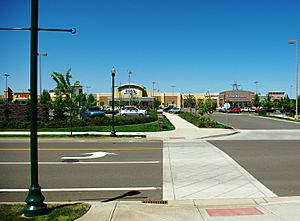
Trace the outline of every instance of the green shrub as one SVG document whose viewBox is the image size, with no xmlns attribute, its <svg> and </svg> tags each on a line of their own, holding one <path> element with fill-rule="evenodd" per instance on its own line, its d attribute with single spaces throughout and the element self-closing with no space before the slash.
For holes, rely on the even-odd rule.
<svg viewBox="0 0 300 221">
<path fill-rule="evenodd" d="M 4 119 L 1 119 L 0 122 L 0 128 L 7 128 L 8 121 Z"/>
<path fill-rule="evenodd" d="M 258 116 L 266 116 L 267 114 L 267 113 L 266 109 L 261 109 L 258 114 L 260 115 Z"/>
<path fill-rule="evenodd" d="M 6 128 L 11 129 L 26 129 L 30 128 L 30 122 L 24 121 L 14 120 L 12 120 L 8 122 Z"/>
<path fill-rule="evenodd" d="M 112 118 L 110 117 L 104 116 L 106 117 L 102 117 L 88 118 L 86 120 L 86 124 L 92 126 L 107 126 L 112 124 Z"/>
<path fill-rule="evenodd" d="M 215 121 L 205 116 L 201 116 L 197 114 L 194 113 L 182 112 L 178 114 L 178 115 L 189 122 L 200 128 L 214 128 L 218 126 L 218 123 Z"/>
<path fill-rule="evenodd" d="M 286 112 L 286 116 L 293 117 L 295 116 L 295 112 Z"/>
<path fill-rule="evenodd" d="M 150 114 L 144 117 L 136 116 L 115 116 L 115 125 L 123 125 L 142 124 L 157 121 L 157 115 L 155 111 L 150 111 Z M 112 125 L 112 117 L 104 116 L 106 117 L 98 117 L 82 119 L 75 119 L 77 118 L 72 119 L 72 127 L 98 126 L 108 126 Z M 71 124 L 70 119 L 66 118 L 65 120 L 53 120 L 53 119 L 48 122 L 40 121 L 38 123 L 38 127 L 41 128 L 69 128 Z M 10 121 L 2 120 L 0 122 L 0 128 L 5 129 L 26 129 L 30 128 L 30 122 L 13 120 Z"/>
</svg>

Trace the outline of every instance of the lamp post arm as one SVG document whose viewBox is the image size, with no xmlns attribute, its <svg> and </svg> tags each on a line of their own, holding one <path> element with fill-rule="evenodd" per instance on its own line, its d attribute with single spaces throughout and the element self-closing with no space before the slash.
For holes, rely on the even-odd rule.
<svg viewBox="0 0 300 221">
<path fill-rule="evenodd" d="M 69 33 L 75 34 L 77 32 L 75 28 L 69 29 L 63 29 L 47 28 L 37 28 L 37 31 L 49 31 L 64 32 L 71 32 Z M 18 27 L 12 28 L 3 27 L 5 28 L 0 28 L 0 30 L 4 30 L 19 31 L 29 30 L 30 32 L 31 28 L 22 28 Z"/>
</svg>

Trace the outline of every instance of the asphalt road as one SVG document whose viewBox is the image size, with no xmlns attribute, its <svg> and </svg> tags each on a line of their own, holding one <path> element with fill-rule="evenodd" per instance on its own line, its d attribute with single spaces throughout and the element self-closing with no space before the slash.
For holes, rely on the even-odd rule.
<svg viewBox="0 0 300 221">
<path fill-rule="evenodd" d="M 300 123 L 296 123 L 283 120 L 274 119 L 270 118 L 265 118 L 252 115 L 254 114 L 242 113 L 238 114 L 220 113 L 217 112 L 213 114 L 212 113 L 211 118 L 219 122 L 224 124 L 229 125 L 237 129 L 269 129 L 300 129 Z"/>
<path fill-rule="evenodd" d="M 272 191 L 279 196 L 299 196 L 300 194 L 300 137 L 299 140 L 286 140 L 282 141 L 278 140 L 270 140 L 266 141 L 260 140 L 240 140 L 230 141 L 228 140 L 208 141 L 226 153 L 243 167 L 258 180 Z"/>
<path fill-rule="evenodd" d="M 62 141 L 47 142 L 42 141 L 39 146 L 39 182 L 46 200 L 55 201 L 106 200 L 120 199 L 127 200 L 161 200 L 162 196 L 162 149 L 163 143 L 160 141 L 131 141 L 121 142 L 99 141 L 82 141 L 66 140 Z M 24 201 L 30 184 L 29 146 L 29 142 L 7 142 L 2 140 L 0 143 L 0 201 Z M 78 157 L 96 157 L 93 159 L 78 159 Z M 99 157 L 100 152 L 110 153 L 108 155 Z M 62 157 L 69 157 L 73 159 L 62 160 Z"/>
</svg>

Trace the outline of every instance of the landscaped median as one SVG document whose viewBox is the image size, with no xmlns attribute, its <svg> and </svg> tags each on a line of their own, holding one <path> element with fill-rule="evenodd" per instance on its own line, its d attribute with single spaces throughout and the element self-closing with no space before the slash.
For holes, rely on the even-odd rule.
<svg viewBox="0 0 300 221">
<path fill-rule="evenodd" d="M 52 221 L 56 220 L 63 221 L 72 221 L 77 219 L 82 216 L 90 209 L 90 205 L 85 203 L 76 203 L 72 204 L 48 204 L 48 213 L 44 215 L 33 217 L 25 217 L 23 214 L 23 210 L 24 204 L 0 204 L 0 220 L 5 221 L 23 221 L 27 220 L 38 221 Z"/>
<path fill-rule="evenodd" d="M 200 128 L 216 128 L 231 129 L 231 128 L 225 125 L 221 124 L 214 120 L 206 116 L 202 116 L 198 114 L 194 113 L 184 112 L 180 112 L 178 115 L 182 118 Z"/>
<path fill-rule="evenodd" d="M 112 129 L 112 122 L 110 117 L 103 117 L 101 118 L 96 118 L 85 120 L 79 120 L 72 122 L 72 128 L 69 121 L 51 122 L 47 124 L 40 125 L 38 131 L 41 132 L 52 132 L 52 134 L 44 135 L 38 135 L 41 137 L 61 137 L 68 136 L 72 130 L 72 135 L 76 136 L 101 137 L 109 136 Z M 120 132 L 156 132 L 161 131 L 159 127 L 156 114 L 153 114 L 148 116 L 143 117 L 125 116 L 116 116 L 115 121 L 115 129 L 117 133 L 117 136 L 131 136 Z M 10 134 L 0 133 L 0 137 L 13 137 L 11 136 L 29 137 L 29 129 L 30 125 L 25 124 L 25 127 L 23 123 L 17 123 L 17 125 L 12 123 L 4 125 L 0 128 L 1 131 L 9 132 L 10 131 L 19 132 L 23 131 L 28 133 L 28 134 Z M 176 128 L 172 125 L 166 117 L 163 117 L 163 131 L 172 130 Z M 68 134 L 60 134 L 58 133 L 66 132 Z M 76 135 L 76 132 L 81 132 L 81 133 Z M 92 131 L 96 133 L 87 133 Z M 105 132 L 100 134 L 96 132 Z M 56 132 L 57 134 L 53 134 Z"/>
</svg>

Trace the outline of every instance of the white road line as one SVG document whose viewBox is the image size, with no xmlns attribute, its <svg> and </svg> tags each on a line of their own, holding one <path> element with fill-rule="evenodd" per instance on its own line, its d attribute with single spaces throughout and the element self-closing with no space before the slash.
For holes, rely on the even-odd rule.
<svg viewBox="0 0 300 221">
<path fill-rule="evenodd" d="M 122 187 L 118 188 L 47 188 L 42 188 L 42 191 L 45 192 L 84 192 L 103 191 L 144 191 L 148 191 L 159 190 L 162 188 L 160 187 Z M 0 189 L 0 192 L 28 192 L 28 189 Z"/>
<path fill-rule="evenodd" d="M 81 161 L 75 162 L 70 161 L 68 162 L 38 162 L 39 165 L 62 165 L 79 164 L 157 164 L 161 162 L 159 161 L 132 161 L 114 162 L 79 162 Z M 31 163 L 29 162 L 0 162 L 0 165 L 28 165 Z"/>
</svg>

